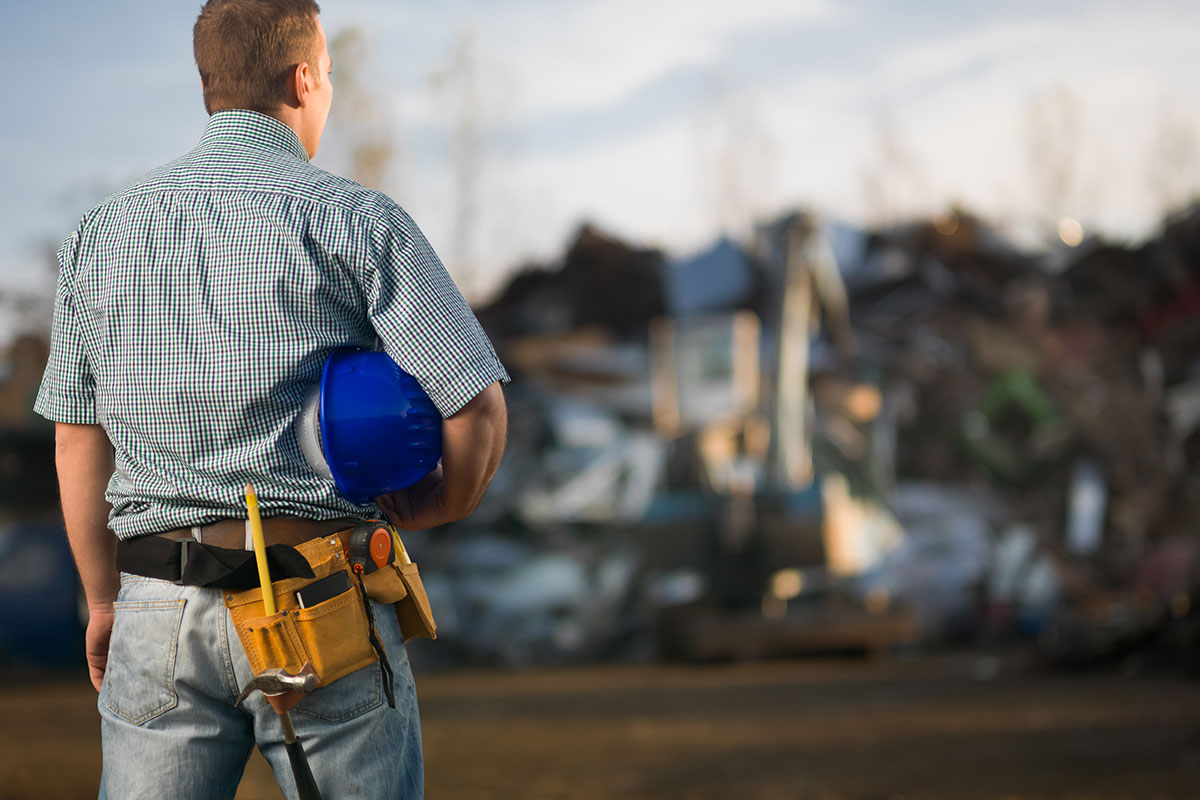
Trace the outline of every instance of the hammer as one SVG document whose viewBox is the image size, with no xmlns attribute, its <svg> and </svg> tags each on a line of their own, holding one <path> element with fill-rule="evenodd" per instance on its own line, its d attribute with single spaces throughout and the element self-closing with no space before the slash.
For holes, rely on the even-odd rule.
<svg viewBox="0 0 1200 800">
<path fill-rule="evenodd" d="M 268 669 L 257 675 L 244 687 L 234 705 L 240 705 L 253 691 L 261 691 L 268 702 L 275 698 L 290 692 L 309 693 L 316 688 L 319 679 L 307 664 L 298 674 L 292 674 L 281 668 Z M 296 736 L 287 710 L 280 710 L 276 707 L 282 725 L 286 750 L 290 761 L 300 800 L 323 800 L 308 764 L 303 748 Z"/>
</svg>

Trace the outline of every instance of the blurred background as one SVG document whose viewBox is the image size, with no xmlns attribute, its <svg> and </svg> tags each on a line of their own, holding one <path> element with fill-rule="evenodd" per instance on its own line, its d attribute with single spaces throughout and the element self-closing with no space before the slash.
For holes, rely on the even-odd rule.
<svg viewBox="0 0 1200 800">
<path fill-rule="evenodd" d="M 439 640 L 410 646 L 423 706 L 430 794 L 436 797 L 1193 797 L 1200 782 L 1200 77 L 1200 8 L 1189 2 L 888 3 L 881 0 L 747 0 L 734 4 L 608 0 L 415 3 L 329 0 L 321 11 L 334 61 L 335 106 L 315 164 L 389 193 L 415 217 L 472 303 L 511 373 L 509 450 L 485 502 L 468 521 L 407 539 L 440 621 Z M 0 697 L 31 725 L 0 732 L 0 797 L 94 797 L 99 768 L 98 721 L 82 664 L 81 604 L 54 490 L 52 427 L 30 412 L 46 357 L 58 244 L 105 194 L 194 146 L 206 121 L 190 48 L 195 2 L 5 3 L 0 56 L 9 77 L 0 177 Z M 239 798 L 278 797 L 264 763 L 253 761 Z M 78 769 L 54 768 L 66 750 Z"/>
</svg>

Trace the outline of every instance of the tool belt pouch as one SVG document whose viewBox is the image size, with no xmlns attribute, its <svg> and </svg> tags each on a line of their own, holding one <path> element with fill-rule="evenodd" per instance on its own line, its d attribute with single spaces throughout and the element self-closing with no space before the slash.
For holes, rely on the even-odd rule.
<svg viewBox="0 0 1200 800">
<path fill-rule="evenodd" d="M 436 638 L 436 625 L 425 590 L 415 563 L 391 565 L 408 591 L 405 599 L 395 605 L 398 621 L 405 641 L 415 637 Z"/>
<path fill-rule="evenodd" d="M 428 599 L 415 562 L 403 564 L 392 562 L 364 576 L 363 582 L 369 596 L 376 601 L 387 604 L 393 604 L 404 642 L 417 637 L 436 639 L 436 626 Z"/>
<path fill-rule="evenodd" d="M 334 597 L 307 608 L 301 608 L 296 597 L 296 591 L 347 566 L 340 542 L 335 536 L 307 541 L 296 548 L 310 562 L 315 578 L 290 578 L 271 583 L 278 613 L 265 616 L 261 587 L 225 594 L 225 603 L 230 612 L 236 631 L 255 675 L 272 668 L 281 668 L 295 674 L 308 662 L 318 677 L 318 686 L 325 686 L 350 673 L 376 662 L 378 657 L 370 641 L 369 626 L 357 581 L 351 580 L 350 589 Z"/>
</svg>

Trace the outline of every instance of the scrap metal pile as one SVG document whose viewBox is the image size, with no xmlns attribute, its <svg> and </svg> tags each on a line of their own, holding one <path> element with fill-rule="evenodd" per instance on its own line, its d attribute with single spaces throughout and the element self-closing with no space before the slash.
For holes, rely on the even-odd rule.
<svg viewBox="0 0 1200 800">
<path fill-rule="evenodd" d="M 1082 664 L 1166 639 L 1175 655 L 1194 664 L 1197 654 L 1198 555 L 1200 541 L 1200 205 L 1167 220 L 1159 238 L 1132 248 L 1097 241 L 1028 256 L 1004 244 L 978 221 L 962 214 L 873 237 L 851 305 L 864 360 L 883 365 L 897 414 L 896 472 L 902 479 L 985 488 L 1001 501 L 1004 528 L 990 542 L 990 572 L 980 621 L 998 631 L 1014 621 L 1036 635 L 1045 654 L 1059 663 Z"/>
<path fill-rule="evenodd" d="M 795 609 L 808 593 L 836 587 L 872 611 L 899 606 L 916 612 L 921 641 L 1027 636 L 1056 664 L 1084 664 L 1157 642 L 1154 651 L 1195 666 L 1200 638 L 1200 213 L 1199 205 L 1166 221 L 1159 237 L 1133 248 L 1096 240 L 1037 252 L 1022 251 L 964 211 L 881 231 L 821 227 L 845 287 L 826 295 L 848 299 L 848 332 L 836 313 L 812 314 L 804 414 L 808 424 L 814 488 L 782 497 L 750 490 L 761 518 L 751 539 L 760 560 L 748 595 L 767 617 L 770 601 Z M 479 314 L 517 380 L 509 394 L 513 422 L 508 455 L 484 508 L 469 522 L 430 539 L 419 554 L 449 653 L 512 664 L 652 653 L 651 630 L 666 610 L 714 593 L 714 536 L 704 518 L 737 516 L 737 486 L 758 486 L 775 424 L 770 413 L 730 414 L 731 403 L 705 405 L 715 382 L 699 367 L 675 364 L 676 417 L 663 427 L 653 328 L 750 316 L 763 331 L 753 343 L 767 397 L 778 369 L 782 260 L 773 252 L 788 218 L 762 228 L 749 246 L 723 240 L 701 255 L 674 263 L 585 227 L 556 269 L 528 269 Z M 876 536 L 864 550 L 860 531 L 872 514 L 855 516 L 847 550 L 829 531 L 839 491 L 884 515 L 901 534 Z"/>
</svg>

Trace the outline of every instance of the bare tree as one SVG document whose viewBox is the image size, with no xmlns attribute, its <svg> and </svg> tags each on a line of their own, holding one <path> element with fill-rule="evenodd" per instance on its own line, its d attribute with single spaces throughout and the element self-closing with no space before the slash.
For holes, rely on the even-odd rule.
<svg viewBox="0 0 1200 800">
<path fill-rule="evenodd" d="M 369 56 L 366 38 L 359 27 L 350 27 L 334 35 L 330 48 L 335 67 L 338 113 L 331 117 L 331 122 L 348 143 L 350 162 L 350 178 L 366 186 L 377 189 L 383 189 L 389 167 L 397 157 L 395 126 L 389 111 L 366 85 L 363 79 Z"/>
<path fill-rule="evenodd" d="M 480 225 L 480 194 L 487 153 L 486 131 L 489 113 L 485 101 L 478 38 L 473 31 L 465 31 L 460 35 L 449 62 L 430 76 L 429 83 L 436 96 L 448 111 L 453 124 L 452 161 L 454 194 L 453 205 L 454 210 L 451 255 L 451 267 L 465 296 L 472 300 L 477 284 L 475 247 Z"/>
<path fill-rule="evenodd" d="M 1165 106 L 1160 114 L 1157 133 L 1153 141 L 1150 154 L 1148 180 L 1151 191 L 1163 214 L 1177 210 L 1200 195 L 1200 162 L 1195 128 L 1190 121 L 1172 109 Z"/>
<path fill-rule="evenodd" d="M 1057 86 L 1033 98 L 1027 113 L 1027 153 L 1035 214 L 1040 224 L 1048 230 L 1057 230 L 1059 220 L 1066 216 L 1072 216 L 1072 204 L 1076 201 L 1079 155 L 1082 143 L 1082 103 L 1067 87 Z"/>
<path fill-rule="evenodd" d="M 778 163 L 778 148 L 761 111 L 758 95 L 748 90 L 734 91 L 719 77 L 714 83 L 711 102 L 700 120 L 699 172 L 706 182 L 714 220 L 722 231 L 730 235 L 749 234 L 756 218 L 768 211 L 774 189 L 773 182 Z"/>
<path fill-rule="evenodd" d="M 0 313 L 7 317 L 12 335 L 32 337 L 49 341 L 55 296 L 55 285 L 58 272 L 57 243 L 48 238 L 36 241 L 33 245 L 34 255 L 31 266 L 24 271 L 19 284 L 7 284 L 0 287 Z"/>
<path fill-rule="evenodd" d="M 865 207 L 869 224 L 879 226 L 894 224 L 904 217 L 918 213 L 925 207 L 927 200 L 923 168 L 906 139 L 894 114 L 886 108 L 876 112 L 873 125 L 873 154 L 862 174 L 862 187 Z"/>
</svg>

